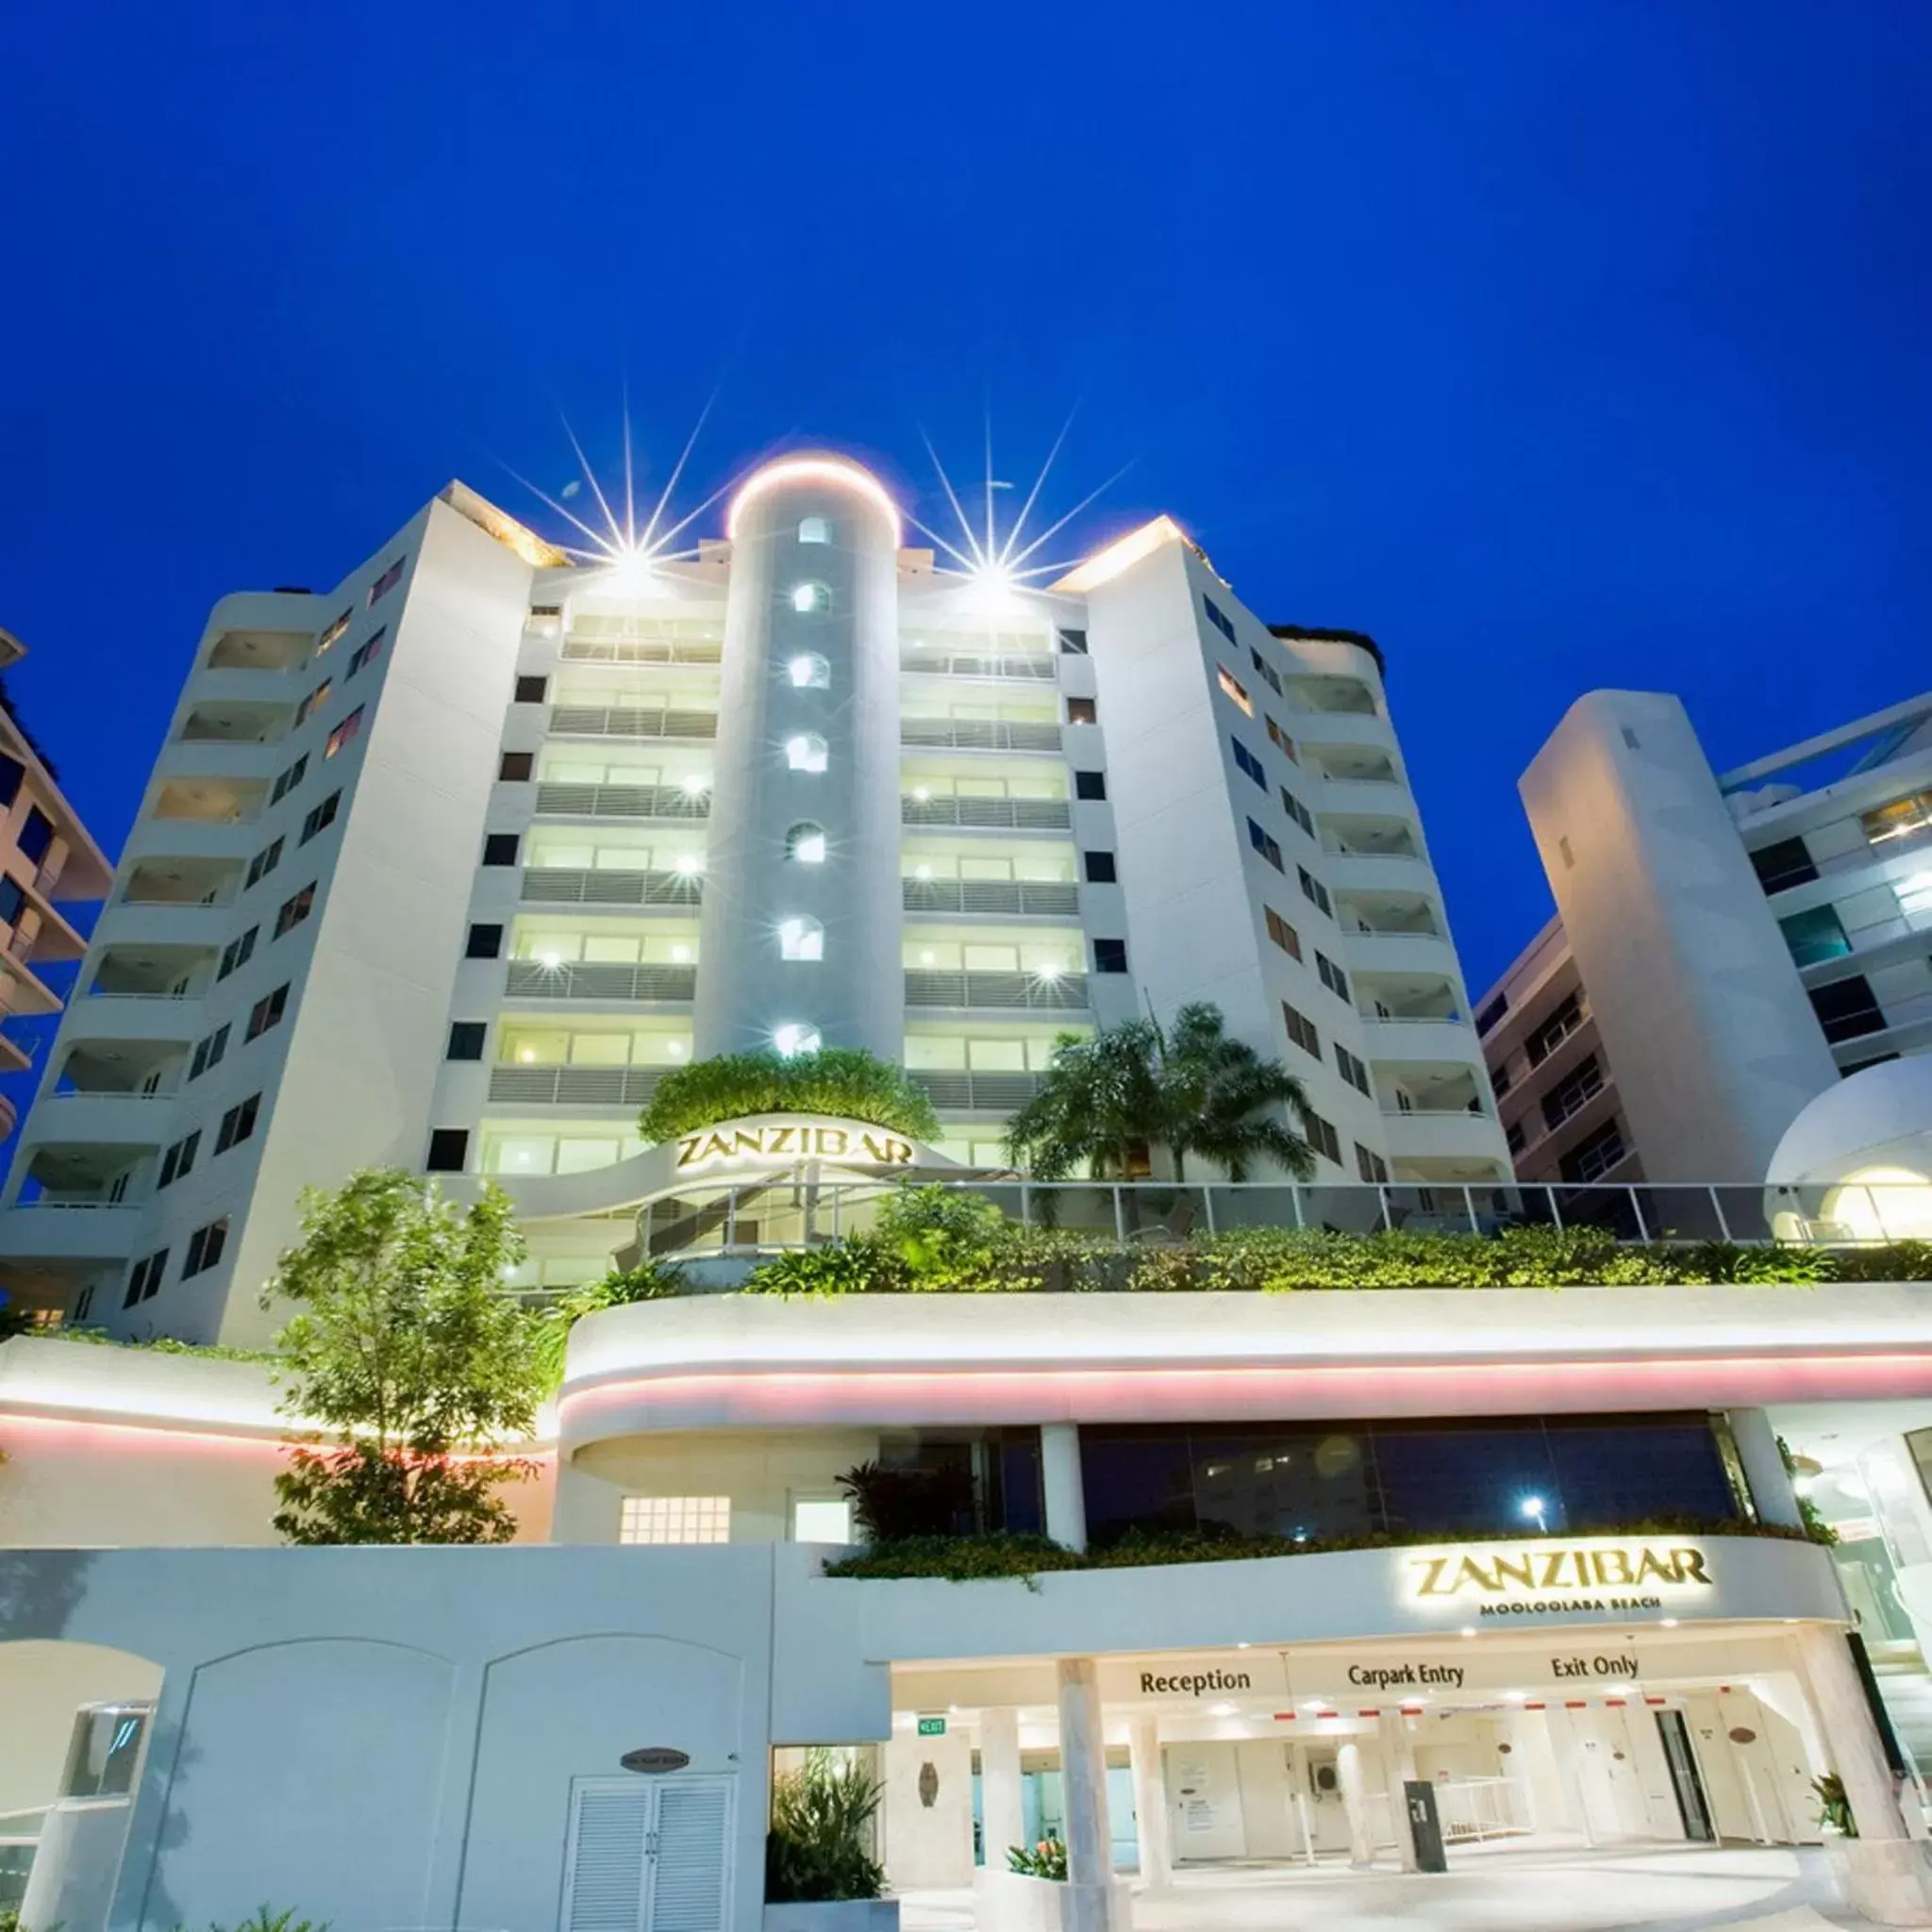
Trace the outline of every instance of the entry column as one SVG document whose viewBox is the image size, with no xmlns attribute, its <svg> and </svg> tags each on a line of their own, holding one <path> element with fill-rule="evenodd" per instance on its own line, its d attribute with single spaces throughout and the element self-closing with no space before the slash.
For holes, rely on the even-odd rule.
<svg viewBox="0 0 1932 1932">
<path fill-rule="evenodd" d="M 1147 1888 L 1164 1888 L 1172 1882 L 1171 1832 L 1165 1782 L 1156 1720 L 1151 1715 L 1136 1719 L 1130 1730 L 1130 1754 L 1134 1787 L 1140 1874 Z"/>
<path fill-rule="evenodd" d="M 1111 1839 L 1107 1802 L 1103 1720 L 1095 1660 L 1090 1657 L 1069 1657 L 1057 1660 L 1059 1728 L 1059 1753 L 1069 1872 L 1064 1901 L 1063 1932 L 1128 1932 L 1115 1918 L 1111 1858 Z"/>
<path fill-rule="evenodd" d="M 1008 1870 L 1008 1850 L 1026 1844 L 1017 1709 L 992 1707 L 982 1711 L 980 1731 L 982 1830 L 985 1869 L 1002 1873 Z"/>
<path fill-rule="evenodd" d="M 1042 1495 L 1046 1535 L 1070 1549 L 1084 1551 L 1088 1544 L 1078 1426 L 1071 1423 L 1047 1423 L 1041 1425 Z"/>
<path fill-rule="evenodd" d="M 1762 1407 L 1727 1410 L 1727 1422 L 1758 1518 L 1767 1524 L 1794 1528 L 1803 1527 L 1803 1515 L 1771 1421 Z"/>
</svg>

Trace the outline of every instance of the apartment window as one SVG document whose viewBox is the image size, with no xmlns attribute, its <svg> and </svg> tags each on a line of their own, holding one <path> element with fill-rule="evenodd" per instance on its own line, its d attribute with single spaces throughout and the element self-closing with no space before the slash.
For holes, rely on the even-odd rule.
<svg viewBox="0 0 1932 1932">
<path fill-rule="evenodd" d="M 311 914 L 317 885 L 312 881 L 285 902 L 278 910 L 273 937 L 278 939 L 308 918 Z"/>
<path fill-rule="evenodd" d="M 790 827 L 785 836 L 785 856 L 790 862 L 816 865 L 825 862 L 827 847 L 826 837 L 823 826 L 813 822 L 799 822 Z"/>
<path fill-rule="evenodd" d="M 274 806 L 299 785 L 305 775 L 308 759 L 306 752 L 290 767 L 278 775 L 272 790 L 270 804 Z"/>
<path fill-rule="evenodd" d="M 1853 950 L 1836 908 L 1828 905 L 1781 919 L 1778 925 L 1795 963 L 1801 968 L 1832 958 L 1849 955 Z"/>
<path fill-rule="evenodd" d="M 1478 1038 L 1486 1036 L 1505 1016 L 1509 1008 L 1508 996 L 1505 993 L 1498 995 L 1481 1009 L 1474 1018 L 1474 1027 Z"/>
<path fill-rule="evenodd" d="M 799 653 L 791 658 L 786 665 L 789 683 L 795 689 L 828 689 L 830 684 L 830 668 L 828 660 L 820 653 Z"/>
<path fill-rule="evenodd" d="M 305 817 L 298 843 L 307 843 L 334 822 L 338 813 L 341 792 L 337 791 L 316 805 Z"/>
<path fill-rule="evenodd" d="M 1238 738 L 1230 737 L 1236 766 L 1258 787 L 1264 791 L 1268 788 L 1265 772 L 1258 758 L 1246 748 Z"/>
<path fill-rule="evenodd" d="M 170 1252 L 164 1248 L 136 1262 L 130 1272 L 128 1286 L 124 1298 L 123 1308 L 130 1307 L 154 1296 L 159 1289 Z"/>
<path fill-rule="evenodd" d="M 1282 1007 L 1288 1035 L 1291 1041 L 1317 1060 L 1323 1057 L 1319 1032 L 1314 1024 L 1290 1004 L 1284 1001 Z"/>
<path fill-rule="evenodd" d="M 1089 655 L 1088 632 L 1084 629 L 1059 628 L 1057 633 L 1059 653 L 1070 655 Z"/>
<path fill-rule="evenodd" d="M 407 558 L 399 558 L 391 563 L 372 585 L 367 597 L 367 605 L 372 607 L 395 587 L 400 580 L 406 566 Z"/>
<path fill-rule="evenodd" d="M 435 1173 L 460 1173 L 466 1169 L 468 1130 L 460 1128 L 438 1128 L 431 1131 L 425 1171 Z"/>
<path fill-rule="evenodd" d="M 198 1129 L 171 1145 L 164 1151 L 157 1182 L 158 1191 L 168 1187 L 190 1173 L 197 1152 L 201 1135 Z"/>
<path fill-rule="evenodd" d="M 1922 791 L 1862 814 L 1861 824 L 1868 842 L 1874 845 L 1899 840 L 1916 840 L 1932 831 L 1932 791 Z"/>
<path fill-rule="evenodd" d="M 1246 822 L 1250 845 L 1277 871 L 1284 871 L 1284 861 L 1278 842 L 1250 817 Z"/>
<path fill-rule="evenodd" d="M 1097 770 L 1078 770 L 1074 773 L 1075 799 L 1086 801 L 1104 801 L 1108 796 L 1105 774 Z"/>
<path fill-rule="evenodd" d="M 345 681 L 358 675 L 380 652 L 386 638 L 386 626 L 378 629 L 360 644 L 352 655 L 345 676 Z"/>
<path fill-rule="evenodd" d="M 6 755 L 0 755 L 0 806 L 10 807 L 16 800 L 25 774 L 25 766 L 21 761 Z"/>
<path fill-rule="evenodd" d="M 1283 689 L 1279 675 L 1263 659 L 1257 650 L 1251 647 L 1250 655 L 1253 669 L 1279 696 Z"/>
<path fill-rule="evenodd" d="M 778 929 L 781 956 L 786 960 L 807 961 L 821 960 L 824 956 L 824 927 L 816 919 L 801 915 L 782 920 Z"/>
<path fill-rule="evenodd" d="M 809 544 L 819 545 L 829 544 L 833 541 L 833 528 L 830 521 L 823 517 L 813 516 L 802 519 L 798 526 L 797 541 L 801 545 Z"/>
<path fill-rule="evenodd" d="M 1558 1162 L 1560 1177 L 1566 1182 L 1587 1184 L 1597 1180 L 1617 1166 L 1624 1158 L 1625 1148 L 1619 1124 L 1613 1119 L 1587 1136 Z"/>
<path fill-rule="evenodd" d="M 501 955 L 505 927 L 499 924 L 478 924 L 470 925 L 464 956 L 471 959 L 497 959 Z"/>
<path fill-rule="evenodd" d="M 1326 888 L 1305 868 L 1297 866 L 1298 877 L 1303 894 L 1324 913 L 1332 917 L 1332 904 Z"/>
<path fill-rule="evenodd" d="M 227 1217 L 222 1217 L 191 1233 L 180 1277 L 185 1280 L 214 1268 L 220 1262 L 225 1244 L 229 1224 Z"/>
<path fill-rule="evenodd" d="M 248 961 L 253 953 L 258 933 L 258 926 L 252 926 L 225 948 L 221 957 L 216 976 L 217 981 L 225 979 Z"/>
<path fill-rule="evenodd" d="M 1356 1057 L 1339 1041 L 1334 1041 L 1334 1047 L 1338 1067 L 1345 1081 L 1366 1096 L 1372 1095 L 1373 1091 L 1367 1067 L 1359 1058 Z"/>
<path fill-rule="evenodd" d="M 247 870 L 244 885 L 244 891 L 252 887 L 277 866 L 284 848 L 285 841 L 279 837 L 253 858 Z"/>
<path fill-rule="evenodd" d="M 727 1496 L 625 1496 L 621 1503 L 619 1542 L 625 1544 L 720 1544 L 729 1542 L 731 1504 Z"/>
<path fill-rule="evenodd" d="M 1323 984 L 1343 1001 L 1350 999 L 1349 986 L 1344 972 L 1318 950 L 1316 956 L 1318 974 Z"/>
<path fill-rule="evenodd" d="M 1521 1120 L 1507 1124 L 1506 1127 L 1506 1141 L 1508 1149 L 1512 1156 L 1518 1156 L 1523 1153 L 1526 1144 L 1526 1133 Z"/>
<path fill-rule="evenodd" d="M 1097 702 L 1093 698 L 1070 696 L 1066 701 L 1066 713 L 1068 724 L 1093 724 L 1097 723 Z"/>
<path fill-rule="evenodd" d="M 486 1022 L 457 1022 L 451 1024 L 445 1057 L 449 1061 L 479 1061 L 483 1056 L 488 1025 Z"/>
<path fill-rule="evenodd" d="M 1206 614 L 1210 624 L 1216 628 L 1230 641 L 1238 641 L 1233 623 L 1220 608 L 1213 600 L 1204 595 L 1203 600 Z"/>
<path fill-rule="evenodd" d="M 1563 1000 L 1551 1015 L 1526 1037 L 1525 1048 L 1530 1066 L 1539 1065 L 1566 1039 L 1583 1024 L 1577 994 L 1573 992 Z"/>
<path fill-rule="evenodd" d="M 1117 939 L 1096 938 L 1093 942 L 1094 971 L 1098 974 L 1125 974 L 1128 970 L 1125 941 Z"/>
<path fill-rule="evenodd" d="M 1311 1110 L 1304 1110 L 1302 1116 L 1305 1138 L 1317 1152 L 1338 1167 L 1341 1164 L 1340 1138 L 1333 1124 Z"/>
<path fill-rule="evenodd" d="M 785 750 L 788 768 L 810 774 L 821 774 L 827 769 L 828 748 L 824 737 L 811 733 L 799 733 L 786 740 Z"/>
<path fill-rule="evenodd" d="M 481 863 L 486 867 L 514 867 L 518 864 L 519 835 L 512 833 L 493 833 L 486 835 Z"/>
<path fill-rule="evenodd" d="M 286 983 L 257 1002 L 251 1010 L 244 1033 L 244 1043 L 259 1037 L 279 1024 L 285 1013 L 290 985 Z"/>
<path fill-rule="evenodd" d="M 224 1057 L 231 1027 L 225 1024 L 197 1043 L 192 1058 L 188 1080 L 192 1081 L 218 1064 Z"/>
<path fill-rule="evenodd" d="M 1771 894 L 1817 878 L 1819 874 L 1803 839 L 1794 837 L 1751 851 L 1748 856 L 1765 892 Z"/>
<path fill-rule="evenodd" d="M 0 920 L 10 925 L 18 924 L 23 912 L 27 907 L 26 890 L 16 880 L 8 876 L 0 879 Z"/>
<path fill-rule="evenodd" d="M 1605 1085 L 1597 1057 L 1593 1053 L 1544 1094 L 1541 1104 L 1546 1128 L 1553 1130 L 1584 1107 Z"/>
<path fill-rule="evenodd" d="M 1266 730 L 1271 741 L 1291 761 L 1298 762 L 1298 755 L 1292 739 L 1285 733 L 1272 716 L 1266 716 L 1265 721 Z"/>
<path fill-rule="evenodd" d="M 250 1139 L 254 1133 L 262 1096 L 258 1092 L 225 1111 L 220 1124 L 215 1150 L 217 1156 Z"/>
<path fill-rule="evenodd" d="M 1264 906 L 1264 918 L 1269 938 L 1285 952 L 1297 960 L 1303 958 L 1299 938 L 1294 928 L 1271 908 Z"/>
<path fill-rule="evenodd" d="M 1499 1099 L 1508 1091 L 1514 1080 L 1508 1062 L 1505 1060 L 1489 1070 L 1492 1093 Z"/>
<path fill-rule="evenodd" d="M 1280 788 L 1280 798 L 1284 808 L 1291 819 L 1312 839 L 1315 835 L 1315 827 L 1312 816 L 1297 798 L 1285 788 Z"/>
<path fill-rule="evenodd" d="M 318 637 L 313 655 L 320 656 L 326 653 L 345 632 L 351 622 L 353 609 L 344 609 Z"/>
<path fill-rule="evenodd" d="M 359 707 L 333 727 L 325 742 L 324 756 L 325 759 L 332 758 L 359 735 L 366 707 Z"/>
<path fill-rule="evenodd" d="M 1228 697 L 1246 714 L 1252 717 L 1254 713 L 1254 706 L 1245 689 L 1233 675 L 1223 666 L 1217 666 L 1217 676 L 1221 691 Z"/>
<path fill-rule="evenodd" d="M 527 752 L 506 752 L 501 756 L 499 769 L 499 782 L 525 782 L 532 779 L 534 769 L 534 754 Z"/>
<path fill-rule="evenodd" d="M 1089 851 L 1084 854 L 1085 877 L 1088 883 L 1117 883 L 1116 855 L 1109 851 Z"/>
<path fill-rule="evenodd" d="M 293 722 L 293 727 L 300 727 L 325 699 L 332 687 L 332 680 L 325 679 L 310 691 L 298 706 Z"/>
<path fill-rule="evenodd" d="M 1389 1169 L 1382 1158 L 1357 1141 L 1355 1148 L 1358 1175 L 1364 1183 L 1386 1184 L 1389 1178 Z"/>
<path fill-rule="evenodd" d="M 1834 1043 L 1883 1030 L 1887 1023 L 1864 975 L 1855 975 L 1811 991 L 1809 996 L 1827 1041 Z"/>
</svg>

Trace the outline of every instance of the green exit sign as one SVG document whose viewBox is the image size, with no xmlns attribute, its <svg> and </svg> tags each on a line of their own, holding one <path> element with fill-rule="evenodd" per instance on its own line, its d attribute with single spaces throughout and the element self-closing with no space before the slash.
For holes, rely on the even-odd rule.
<svg viewBox="0 0 1932 1932">
<path fill-rule="evenodd" d="M 922 1716 L 917 1719 L 917 1735 L 924 1737 L 937 1737 L 946 1735 L 947 1722 L 945 1716 Z"/>
</svg>

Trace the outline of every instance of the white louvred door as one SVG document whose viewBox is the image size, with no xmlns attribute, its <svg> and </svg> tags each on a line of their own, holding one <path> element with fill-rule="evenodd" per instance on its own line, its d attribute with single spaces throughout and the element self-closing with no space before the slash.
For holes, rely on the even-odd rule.
<svg viewBox="0 0 1932 1932">
<path fill-rule="evenodd" d="M 656 1784 L 657 1813 L 652 1833 L 647 1932 L 725 1932 L 729 1915 L 733 1781 L 728 1778 L 666 1778 Z"/>
<path fill-rule="evenodd" d="M 560 1932 L 644 1932 L 648 1857 L 654 1790 L 643 1779 L 629 1778 L 623 1781 L 581 1780 L 574 1785 Z"/>
</svg>

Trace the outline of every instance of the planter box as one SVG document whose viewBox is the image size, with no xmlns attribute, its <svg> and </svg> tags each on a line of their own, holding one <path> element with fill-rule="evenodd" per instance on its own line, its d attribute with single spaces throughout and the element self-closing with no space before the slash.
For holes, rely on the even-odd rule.
<svg viewBox="0 0 1932 1932">
<path fill-rule="evenodd" d="M 890 1898 L 817 1903 L 766 1903 L 763 1908 L 763 1932 L 899 1932 L 900 1901 Z"/>
<path fill-rule="evenodd" d="M 975 1873 L 974 1886 L 977 1932 L 1072 1932 L 1068 1908 L 1077 1891 L 1094 1892 L 1097 1888 L 1076 1888 L 1069 1882 L 1037 1878 L 983 1867 Z M 1132 1922 L 1128 1881 L 1116 1878 L 1106 1888 L 1109 1924 L 1115 1932 L 1129 1932 Z"/>
</svg>

